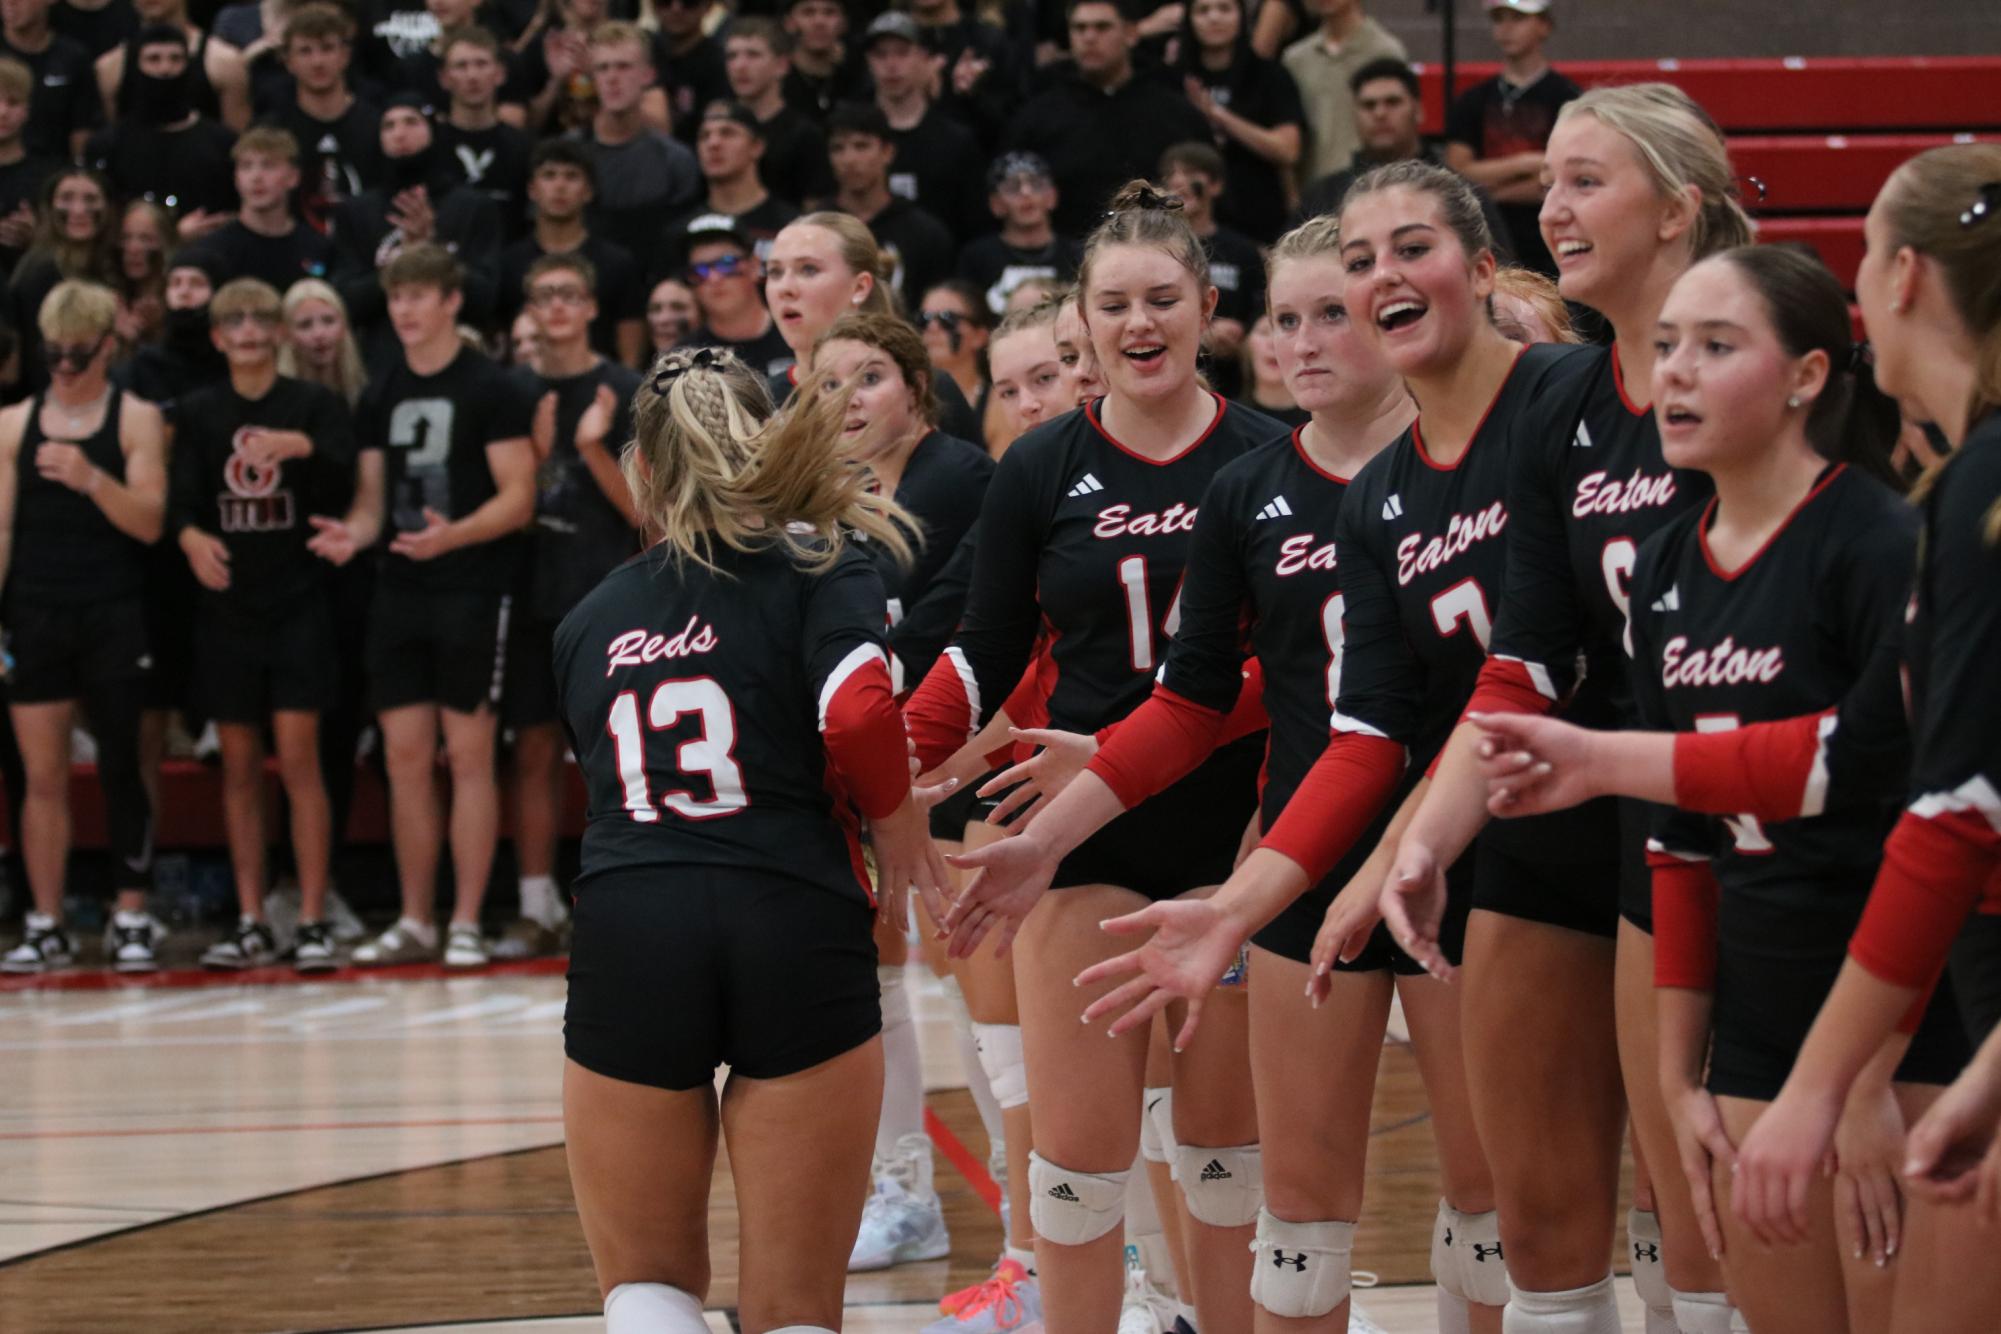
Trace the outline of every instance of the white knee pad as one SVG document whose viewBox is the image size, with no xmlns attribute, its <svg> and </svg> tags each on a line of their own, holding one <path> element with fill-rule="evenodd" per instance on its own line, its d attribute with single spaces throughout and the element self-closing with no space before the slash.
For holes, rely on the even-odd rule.
<svg viewBox="0 0 2001 1334">
<path fill-rule="evenodd" d="M 1287 1222 L 1262 1209 L 1258 1212 L 1250 1295 L 1254 1304 L 1277 1316 L 1291 1318 L 1321 1317 L 1331 1313 L 1348 1295 L 1352 1281 L 1352 1249 L 1356 1223 L 1343 1221 Z"/>
<path fill-rule="evenodd" d="M 1503 1322 L 1504 1334 L 1621 1334 L 1622 1324 L 1615 1299 L 1612 1276 L 1608 1274 L 1605 1278 L 1584 1288 L 1546 1292 L 1528 1292 L 1511 1286 Z"/>
<path fill-rule="evenodd" d="M 996 1102 L 1004 1110 L 1027 1105 L 1028 1095 L 1021 1028 L 1017 1025 L 973 1023 L 973 1032 L 981 1064 Z"/>
<path fill-rule="evenodd" d="M 1175 1175 L 1190 1213 L 1198 1222 L 1217 1227 L 1240 1227 L 1256 1221 L 1263 1202 L 1260 1146 L 1254 1144 L 1230 1147 L 1175 1146 Z"/>
<path fill-rule="evenodd" d="M 826 1327 L 802 1325 L 790 1325 L 771 1330 L 768 1334 L 836 1334 L 836 1332 Z"/>
<path fill-rule="evenodd" d="M 703 1315 L 701 1302 L 687 1291 L 657 1283 L 628 1283 L 615 1286 L 605 1298 L 604 1307 L 607 1334 L 708 1334 L 709 1327 Z"/>
<path fill-rule="evenodd" d="M 1672 1295 L 1666 1278 L 1662 1255 L 1662 1236 L 1657 1213 L 1632 1208 L 1626 1220 L 1632 1279 L 1637 1293 L 1647 1310 L 1650 1330 L 1657 1321 L 1664 1321 L 1661 1334 L 1672 1334 L 1675 1322 L 1672 1305 Z"/>
<path fill-rule="evenodd" d="M 879 965 L 877 969 L 883 1025 L 886 1029 L 895 1025 L 907 1025 L 913 1021 L 910 997 L 904 981 L 904 965 Z"/>
<path fill-rule="evenodd" d="M 1682 1334 L 1732 1334 L 1742 1326 L 1736 1319 L 1737 1314 L 1725 1293 L 1685 1293 L 1676 1291 L 1671 1294 L 1671 1304 L 1675 1323 Z"/>
<path fill-rule="evenodd" d="M 1031 1151 L 1030 1160 L 1031 1221 L 1038 1235 L 1056 1244 L 1077 1246 L 1093 1242 L 1120 1225 L 1124 1216 L 1126 1188 L 1130 1170 L 1112 1173 L 1084 1173 L 1062 1168 Z"/>
<path fill-rule="evenodd" d="M 1462 1301 L 1485 1306 L 1502 1306 L 1509 1302 L 1509 1291 L 1496 1211 L 1465 1214 L 1441 1199 L 1434 1225 L 1431 1256 L 1432 1273 L 1439 1287 Z"/>
<path fill-rule="evenodd" d="M 1173 1164 L 1172 1147 L 1174 1143 L 1172 1124 L 1172 1087 L 1151 1087 L 1143 1089 L 1143 1113 L 1141 1125 L 1140 1152 L 1147 1162 Z"/>
</svg>

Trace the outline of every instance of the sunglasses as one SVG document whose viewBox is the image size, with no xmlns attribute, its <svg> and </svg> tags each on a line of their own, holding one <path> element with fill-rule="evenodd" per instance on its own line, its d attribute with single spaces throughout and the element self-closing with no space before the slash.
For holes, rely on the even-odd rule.
<svg viewBox="0 0 2001 1334">
<path fill-rule="evenodd" d="M 67 344 L 48 341 L 43 344 L 44 359 L 50 370 L 70 374 L 78 374 L 86 369 L 105 345 L 110 335 L 106 334 L 88 344 Z"/>
<path fill-rule="evenodd" d="M 920 330 L 927 329 L 935 324 L 949 333 L 957 331 L 965 318 L 957 312 L 953 311 L 920 311 L 916 317 L 916 323 Z"/>
<path fill-rule="evenodd" d="M 1997 198 L 2001 198 L 2001 180 L 1981 185 L 1973 203 L 1959 215 L 1959 223 L 1962 228 L 1971 228 L 1981 223 L 1995 212 Z"/>
<path fill-rule="evenodd" d="M 713 279 L 734 277 L 747 270 L 747 259 L 739 255 L 725 255 L 714 260 L 692 264 L 689 270 L 691 276 L 698 284 Z"/>
</svg>

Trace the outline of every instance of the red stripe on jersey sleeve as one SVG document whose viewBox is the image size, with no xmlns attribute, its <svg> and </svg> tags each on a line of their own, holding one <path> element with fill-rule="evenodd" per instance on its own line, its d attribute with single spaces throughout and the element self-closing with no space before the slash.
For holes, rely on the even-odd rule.
<svg viewBox="0 0 2001 1334">
<path fill-rule="evenodd" d="M 1717 963 L 1717 920 L 1720 886 L 1709 861 L 1688 861 L 1649 852 L 1652 893 L 1655 951 L 1654 986 L 1708 991 L 1714 988 Z"/>
<path fill-rule="evenodd" d="M 1538 716 L 1549 712 L 1555 706 L 1555 699 L 1538 687 L 1528 665 L 1518 659 L 1490 656 L 1485 661 L 1476 680 L 1472 694 L 1462 714 L 1475 712 L 1488 713 L 1512 712 Z"/>
<path fill-rule="evenodd" d="M 1219 746 L 1227 715 L 1195 703 L 1158 684 L 1148 699 L 1118 724 L 1100 734 L 1101 748 L 1085 766 L 1111 788 L 1128 810 L 1190 773 Z"/>
<path fill-rule="evenodd" d="M 823 708 L 823 737 L 829 759 L 841 782 L 862 813 L 871 820 L 892 814 L 902 803 L 910 788 L 903 719 L 896 708 L 890 674 L 880 656 L 856 668 L 837 684 Z"/>
<path fill-rule="evenodd" d="M 1335 736 L 1299 786 L 1261 845 L 1292 859 L 1305 870 L 1310 882 L 1318 883 L 1351 848 L 1386 803 L 1405 767 L 1405 749 L 1395 742 L 1358 733 L 1342 733 Z"/>
<path fill-rule="evenodd" d="M 1683 733 L 1676 735 L 1673 760 L 1676 805 L 1685 810 L 1715 814 L 1748 814 L 1772 822 L 1798 818 L 1807 812 L 1808 794 L 1821 744 L 1821 724 L 1834 710 L 1712 733 Z"/>
<path fill-rule="evenodd" d="M 1971 810 L 1947 810 L 1923 814 L 1914 809 L 1905 811 L 1885 843 L 1882 863 L 1861 921 L 1848 948 L 1856 962 L 1882 980 L 1901 987 L 1926 987 L 1936 978 L 1968 914 L 1977 907 L 2001 913 L 2001 899 L 1994 893 L 2001 884 L 2001 834 L 1981 813 Z"/>
<path fill-rule="evenodd" d="M 903 721 L 915 746 L 921 772 L 927 772 L 945 762 L 978 731 L 980 719 L 951 651 L 941 654 L 904 706 Z"/>
<path fill-rule="evenodd" d="M 1220 747 L 1246 736 L 1270 729 L 1270 721 L 1263 702 L 1263 675 L 1261 662 L 1253 656 L 1243 663 L 1243 680 L 1235 706 L 1224 718 L 1223 731 L 1216 744 Z"/>
</svg>

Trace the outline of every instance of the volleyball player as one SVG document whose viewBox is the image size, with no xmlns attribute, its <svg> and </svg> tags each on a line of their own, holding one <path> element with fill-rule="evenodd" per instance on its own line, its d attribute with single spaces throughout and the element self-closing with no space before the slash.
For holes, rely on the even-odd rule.
<svg viewBox="0 0 2001 1334">
<path fill-rule="evenodd" d="M 1707 480 L 1663 463 L 1655 416 L 1642 402 L 1650 390 L 1655 320 L 1669 288 L 1694 260 L 1750 238 L 1721 134 L 1683 91 L 1662 83 L 1595 89 L 1562 109 L 1549 147 L 1544 239 L 1559 262 L 1560 291 L 1599 311 L 1617 332 L 1537 402 L 1510 487 L 1507 590 L 1498 608 L 1493 647 L 1470 707 L 1547 710 L 1565 698 L 1572 717 L 1605 726 L 1632 717 L 1631 692 L 1622 645 L 1628 581 L 1638 544 L 1708 494 Z M 1639 1184 L 1627 1236 L 1637 1284 L 1654 1334 L 1721 1334 L 1730 1323 L 1718 1266 L 1708 1258 L 1676 1169 L 1675 1140 L 1658 1088 L 1643 816 L 1600 805 L 1596 818 L 1621 822 L 1622 861 L 1616 883 L 1566 885 L 1521 868 L 1476 905 L 1489 914 L 1475 959 L 1507 959 L 1468 978 L 1470 1011 L 1485 1018 L 1472 1044 L 1494 1054 L 1484 1065 L 1515 1091 L 1488 1104 L 1504 1120 L 1482 1130 L 1498 1172 L 1524 1184 L 1516 1197 L 1521 1241 L 1509 1247 L 1510 1270 L 1530 1290 L 1572 1290 L 1584 1284 L 1604 1251 L 1594 1214 L 1572 1208 L 1579 1187 L 1562 1166 L 1548 1168 L 1541 1135 L 1542 1108 L 1565 1099 L 1579 1071 L 1617 1056 L 1635 1135 Z M 1444 902 L 1434 869 L 1453 863 L 1485 822 L 1484 790 L 1470 758 L 1473 728 L 1460 727 L 1437 765 L 1431 790 L 1403 834 L 1384 894 L 1385 908 L 1400 931 L 1415 927 L 1415 954 L 1437 963 L 1431 918 Z M 1559 1051 L 1545 1040 L 1548 1013 L 1591 1015 L 1589 1037 Z M 1612 959 L 1579 936 L 1615 941 Z M 1419 912 L 1406 913 L 1402 901 L 1421 888 Z M 1593 1134 L 1616 1134 L 1616 1110 Z M 1503 1237 L 1518 1236 L 1506 1206 Z"/>
<path fill-rule="evenodd" d="M 908 519 L 841 462 L 840 400 L 815 396 L 773 425 L 763 378 L 726 352 L 670 351 L 640 391 L 626 473 L 637 510 L 661 541 L 602 581 L 558 627 L 554 659 L 564 718 L 590 793 L 566 1017 L 565 1121 L 571 1174 L 612 1334 L 696 1334 L 709 1278 L 707 1207 L 719 1127 L 727 1142 L 741 1217 L 737 1315 L 747 1329 L 794 1334 L 839 1327 L 849 1243 L 859 1222 L 882 1079 L 871 906 L 900 924 L 908 885 L 939 902 L 944 874 L 908 776 L 905 741 L 889 683 L 883 636 L 887 607 L 879 577 L 850 534 L 905 552 Z M 870 823 L 882 894 L 870 892 L 849 801 Z M 732 1067 L 718 1100 L 715 1070 Z"/>
<path fill-rule="evenodd" d="M 1922 498 L 1919 565 L 1900 647 L 1834 711 L 1714 734 L 1588 733 L 1531 718 L 1487 715 L 1491 804 L 1502 813 L 1550 808 L 1607 792 L 1772 821 L 1816 815 L 1840 805 L 1847 789 L 1878 782 L 1885 746 L 1894 754 L 1901 664 L 1910 682 L 1911 799 L 1885 845 L 1882 867 L 1846 959 L 1781 1091 L 1738 1146 L 1731 1208 L 1761 1242 L 1797 1243 L 1812 1225 L 1807 1202 L 1852 1087 L 1942 968 L 1957 934 L 1966 940 L 1953 976 L 1975 1042 L 1994 1030 L 1995 1010 L 1980 1003 L 2000 952 L 1991 946 L 2001 848 L 1977 798 L 2001 781 L 1986 684 L 2001 643 L 2001 607 L 1992 596 L 1995 551 L 1990 517 L 2000 500 L 2001 306 L 1993 278 L 2001 269 L 2001 151 L 1990 145 L 1958 145 L 1921 153 L 1891 176 L 1870 210 L 1855 291 L 1872 340 L 1878 386 L 1940 429 L 1955 449 Z M 2001 1231 L 1945 1192 L 1936 1214 L 1912 1213 L 1892 1324 L 1899 1329 L 1973 1329 L 1990 1322 L 2001 1288 L 1988 1259 Z M 1906 1173 L 1952 1179 L 1963 1170 L 1919 1124 Z"/>
<path fill-rule="evenodd" d="M 194 622 L 193 698 L 199 715 L 215 720 L 221 749 L 223 812 L 240 909 L 237 927 L 201 957 L 210 969 L 238 970 L 276 963 L 279 945 L 265 914 L 266 870 L 264 736 L 268 725 L 290 814 L 291 851 L 302 898 L 294 957 L 300 972 L 329 971 L 338 964 L 326 911 L 333 822 L 319 752 L 320 715 L 336 701 L 337 656 L 328 567 L 309 550 L 310 515 L 335 513 L 353 490 L 354 436 L 347 406 L 331 389 L 278 374 L 277 353 L 283 327 L 282 297 L 262 280 L 247 277 L 225 284 L 208 306 L 212 340 L 228 362 L 228 381 L 194 390 L 179 401 L 167 525 L 201 589 Z"/>
<path fill-rule="evenodd" d="M 497 839 L 499 808 L 495 747 L 508 621 L 519 553 L 518 531 L 533 519 L 535 462 L 530 441 L 532 406 L 519 383 L 457 336 L 465 271 L 447 251 L 429 244 L 405 249 L 380 274 L 401 351 L 385 375 L 370 384 L 356 416 L 360 449 L 355 502 L 345 519 L 315 517 L 314 551 L 341 565 L 392 529 L 370 615 L 367 649 L 371 699 L 381 725 L 391 788 L 392 832 L 402 899 L 399 921 L 354 952 L 353 962 L 366 967 L 432 960 L 439 954 L 434 909 L 440 838 L 445 831 L 435 787 L 440 732 L 452 778 L 449 830 L 456 892 L 442 957 L 447 968 L 479 968 L 489 960 L 478 920 Z"/>
<path fill-rule="evenodd" d="M 1064 398 L 1061 369 L 1052 329 L 1058 311 L 1058 303 L 1041 303 L 1022 311 L 1008 313 L 997 326 L 988 347 L 992 402 L 998 405 L 998 418 L 990 424 L 987 441 L 989 451 L 998 457 L 1012 442 L 1034 426 L 1067 410 L 1073 404 Z"/>
<path fill-rule="evenodd" d="M 563 751 L 551 653 L 555 626 L 602 577 L 631 555 L 638 544 L 637 519 L 616 456 L 631 436 L 631 400 L 641 380 L 638 373 L 599 354 L 590 341 L 599 308 L 598 275 L 590 260 L 577 252 L 557 252 L 536 259 L 523 278 L 522 297 L 539 333 L 539 356 L 525 383 L 537 398 L 530 436 L 536 461 L 535 520 L 529 531 L 528 560 L 509 628 L 508 669 L 502 708 L 503 724 L 513 732 L 516 852 L 521 920 L 498 948 L 509 953 L 546 953 L 558 948 L 569 910 L 555 880 L 559 817 L 563 807 Z"/>
<path fill-rule="evenodd" d="M 95 741 L 117 902 L 105 946 L 117 972 L 152 972 L 162 927 L 146 910 L 153 846 L 153 817 L 139 762 L 140 709 L 151 665 L 143 603 L 148 546 L 161 536 L 165 507 L 164 426 L 157 408 L 109 384 L 108 368 L 116 352 L 117 297 L 107 288 L 82 280 L 57 282 L 43 300 L 36 318 L 50 377 L 49 389 L 0 412 L 0 580 L 5 583 L 9 709 L 27 775 L 20 838 L 33 901 L 21 943 L 0 959 L 0 972 L 38 973 L 74 962 L 75 942 L 60 920 L 71 838 L 70 795 L 71 732 L 81 702 Z"/>
<path fill-rule="evenodd" d="M 1200 244 L 1167 198 L 1138 181 L 1123 190 L 1088 245 L 1078 292 L 1107 391 L 1106 398 L 1031 432 L 1003 457 L 987 496 L 965 629 L 905 707 L 921 764 L 934 767 L 977 731 L 1023 674 L 1045 616 L 1051 627 L 1056 674 L 1048 705 L 1053 726 L 1087 733 L 1118 719 L 1143 700 L 1160 656 L 1199 498 L 1217 469 L 1283 429 L 1202 389 L 1195 371 L 1200 338 L 1216 300 Z M 1109 826 L 1065 860 L 1053 879 L 1061 887 L 1030 916 L 1015 964 L 1031 1100 L 1037 1107 L 1030 1178 L 1044 1310 L 1058 1327 L 1111 1328 L 1119 1319 L 1119 1224 L 1138 1141 L 1145 1042 L 1128 1038 L 1111 1048 L 1079 1028 L 1060 982 L 1105 954 L 1094 923 L 1108 914 L 1217 883 L 1225 876 L 1255 797 L 1256 741 L 1228 746 L 1149 806 Z M 1241 1036 L 1217 1032 L 1177 1058 L 1177 1127 L 1205 1162 L 1182 1182 L 1195 1216 L 1193 1297 L 1206 1328 L 1247 1326 L 1248 1241 L 1259 1203 L 1254 1121 Z"/>
</svg>

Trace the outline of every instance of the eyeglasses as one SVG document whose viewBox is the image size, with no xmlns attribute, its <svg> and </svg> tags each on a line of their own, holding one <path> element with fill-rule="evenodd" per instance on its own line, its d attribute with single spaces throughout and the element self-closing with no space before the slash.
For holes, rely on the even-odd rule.
<svg viewBox="0 0 2001 1334">
<path fill-rule="evenodd" d="M 45 340 L 43 347 L 44 360 L 51 370 L 69 374 L 78 374 L 87 368 L 107 342 L 109 335 L 105 333 L 89 344 L 68 344 Z"/>
<path fill-rule="evenodd" d="M 711 261 L 691 264 L 689 271 L 692 278 L 698 283 L 714 279 L 735 277 L 746 270 L 747 264 L 746 257 L 730 253 Z"/>
<path fill-rule="evenodd" d="M 539 307 L 543 307 L 560 302 L 574 307 L 583 304 L 590 299 L 590 294 L 580 286 L 567 285 L 552 287 L 536 287 L 529 292 L 529 304 Z"/>
<path fill-rule="evenodd" d="M 935 323 L 948 333 L 957 331 L 964 319 L 957 311 L 920 311 L 916 317 L 916 323 L 920 330 L 927 329 Z"/>
<path fill-rule="evenodd" d="M 2001 180 L 1982 184 L 1973 203 L 1959 215 L 1959 223 L 1962 228 L 1970 228 L 1981 223 L 1995 212 L 1996 200 L 2001 197 Z"/>
</svg>

